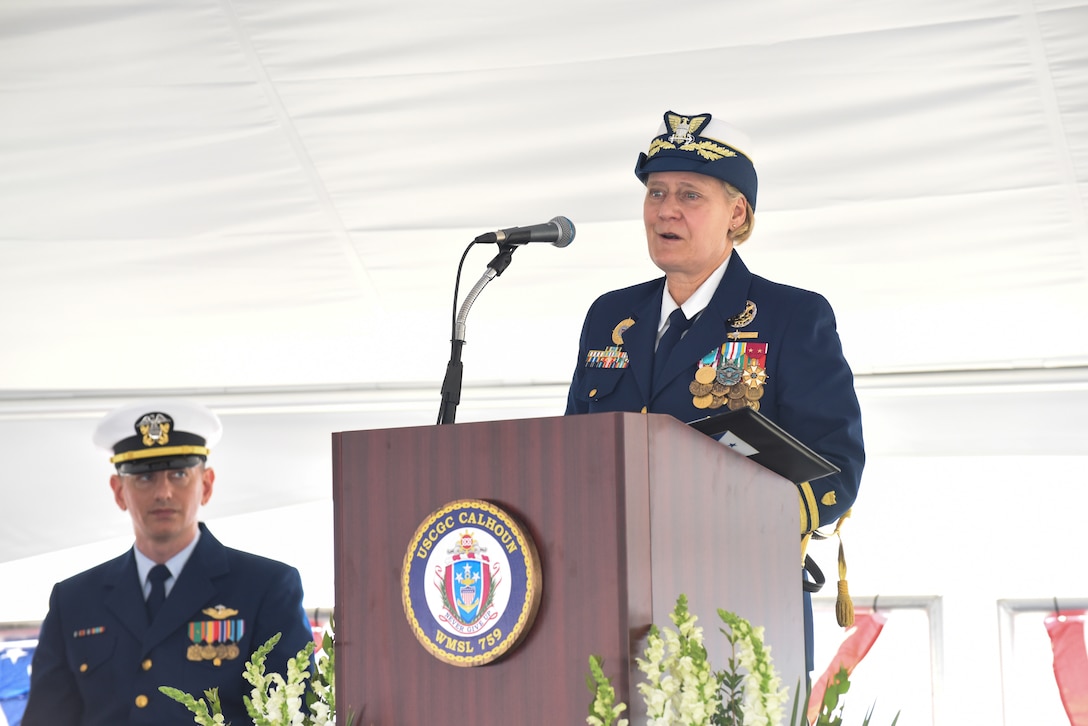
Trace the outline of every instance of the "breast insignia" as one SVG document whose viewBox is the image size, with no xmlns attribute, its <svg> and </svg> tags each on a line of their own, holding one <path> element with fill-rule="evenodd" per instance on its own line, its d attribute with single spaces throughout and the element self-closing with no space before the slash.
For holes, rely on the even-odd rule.
<svg viewBox="0 0 1088 726">
<path fill-rule="evenodd" d="M 211 608 L 205 608 L 202 613 L 216 620 L 221 620 L 232 617 L 238 614 L 238 611 L 234 609 L 225 607 L 225 606 L 221 604 Z"/>
<path fill-rule="evenodd" d="M 629 328 L 635 324 L 635 320 L 631 318 L 626 318 L 616 325 L 612 332 L 612 340 L 615 345 L 623 345 L 623 333 Z"/>
</svg>

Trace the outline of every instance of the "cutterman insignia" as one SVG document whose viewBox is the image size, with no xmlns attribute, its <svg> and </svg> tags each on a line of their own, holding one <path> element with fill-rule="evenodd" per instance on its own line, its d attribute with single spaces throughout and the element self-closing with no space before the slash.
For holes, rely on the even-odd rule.
<svg viewBox="0 0 1088 726">
<path fill-rule="evenodd" d="M 626 318 L 616 325 L 612 332 L 612 342 L 618 345 L 622 345 L 624 341 L 622 336 L 625 331 L 635 324 L 635 320 L 631 318 Z"/>
</svg>

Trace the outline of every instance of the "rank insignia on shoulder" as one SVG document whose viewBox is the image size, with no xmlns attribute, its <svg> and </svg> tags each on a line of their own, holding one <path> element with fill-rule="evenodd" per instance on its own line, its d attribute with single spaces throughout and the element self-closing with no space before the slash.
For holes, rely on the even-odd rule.
<svg viewBox="0 0 1088 726">
<path fill-rule="evenodd" d="M 617 345 L 623 345 L 623 333 L 632 326 L 635 325 L 635 320 L 630 317 L 626 318 L 616 325 L 612 332 L 611 338 L 613 343 Z"/>
<path fill-rule="evenodd" d="M 217 620 L 221 620 L 232 617 L 238 614 L 237 610 L 230 608 L 228 608 L 221 604 L 214 607 L 206 608 L 201 612 L 206 615 Z"/>
<path fill-rule="evenodd" d="M 586 368 L 626 368 L 629 364 L 629 358 L 627 352 L 616 346 L 610 346 L 600 350 L 591 350 L 587 352 Z"/>
</svg>

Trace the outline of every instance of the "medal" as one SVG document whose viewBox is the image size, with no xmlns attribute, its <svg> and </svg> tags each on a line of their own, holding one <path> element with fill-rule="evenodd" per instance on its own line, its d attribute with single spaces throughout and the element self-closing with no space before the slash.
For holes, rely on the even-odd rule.
<svg viewBox="0 0 1088 726">
<path fill-rule="evenodd" d="M 757 338 L 758 332 L 740 332 L 735 330 L 727 334 L 727 341 L 713 349 L 700 359 L 693 381 L 689 385 L 693 405 L 698 409 L 715 409 L 727 407 L 732 411 L 746 406 L 758 411 L 765 392 L 764 386 L 769 379 L 766 369 L 768 343 L 742 342 L 743 339 Z M 755 317 L 755 305 L 749 301 L 743 313 L 727 321 L 735 327 L 742 327 L 749 324 Z"/>
<path fill-rule="evenodd" d="M 695 374 L 695 380 L 701 384 L 709 384 L 713 382 L 716 376 L 715 369 L 711 366 L 703 366 L 698 369 Z"/>
<path fill-rule="evenodd" d="M 697 379 L 689 384 L 689 391 L 695 396 L 703 396 L 712 393 L 712 385 L 707 383 L 700 383 Z"/>
<path fill-rule="evenodd" d="M 231 617 L 239 612 L 219 605 L 215 608 L 205 609 L 202 613 L 216 619 L 203 621 L 193 621 L 188 624 L 188 634 L 191 644 L 186 649 L 186 658 L 191 661 L 212 661 L 213 665 L 220 666 L 224 660 L 234 660 L 241 654 L 237 642 L 243 637 L 245 630 L 245 620 Z"/>
<path fill-rule="evenodd" d="M 768 379 L 765 369 L 756 361 L 751 361 L 745 368 L 742 375 L 743 383 L 749 387 L 762 387 Z"/>
<path fill-rule="evenodd" d="M 719 367 L 716 376 L 716 380 L 725 386 L 731 386 L 739 382 L 741 378 L 741 369 L 731 361 Z"/>
</svg>

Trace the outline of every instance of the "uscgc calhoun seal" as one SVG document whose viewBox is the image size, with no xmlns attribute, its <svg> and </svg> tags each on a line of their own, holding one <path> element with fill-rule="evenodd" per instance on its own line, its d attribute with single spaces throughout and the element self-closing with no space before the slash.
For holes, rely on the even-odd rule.
<svg viewBox="0 0 1088 726">
<path fill-rule="evenodd" d="M 536 547 L 523 527 L 501 508 L 483 500 L 466 499 L 451 502 L 429 515 L 419 526 L 407 548 L 402 569 L 402 599 L 406 618 L 420 644 L 439 660 L 464 667 L 489 664 L 517 646 L 530 629 L 540 603 L 541 573 Z"/>
</svg>

